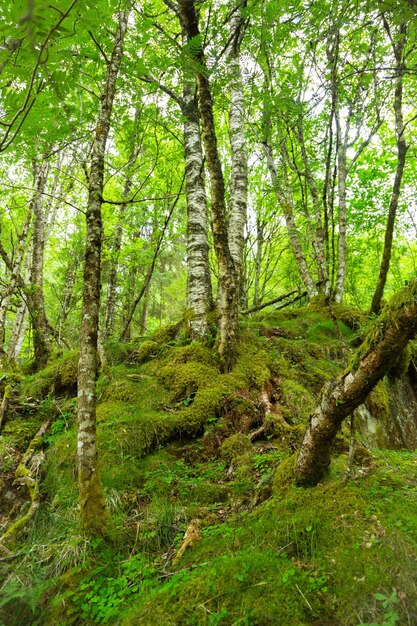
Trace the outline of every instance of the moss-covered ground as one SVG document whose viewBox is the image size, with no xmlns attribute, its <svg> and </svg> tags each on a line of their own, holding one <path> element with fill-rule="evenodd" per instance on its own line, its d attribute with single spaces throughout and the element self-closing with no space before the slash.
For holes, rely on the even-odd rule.
<svg viewBox="0 0 417 626">
<path fill-rule="evenodd" d="M 13 484 L 14 472 L 27 444 L 48 416 L 54 419 L 45 440 L 45 461 L 39 475 L 43 502 L 33 522 L 10 551 L 0 552 L 0 624 L 46 626 L 87 624 L 132 625 L 254 625 L 307 626 L 410 625 L 417 624 L 417 453 L 359 448 L 351 480 L 345 481 L 349 437 L 347 431 L 338 437 L 331 473 L 322 484 L 308 490 L 293 485 L 294 457 L 308 417 L 323 383 L 346 367 L 359 323 L 351 311 L 338 310 L 330 315 L 319 308 L 243 320 L 237 363 L 231 374 L 219 375 L 214 350 L 199 344 L 189 344 L 174 326 L 136 345 L 107 347 L 113 380 L 98 379 L 98 437 L 101 477 L 112 522 L 107 540 L 86 538 L 79 529 L 77 500 L 74 353 L 58 357 L 37 375 L 12 380 L 22 406 L 8 417 L 0 441 L 0 534 L 28 508 L 27 496 Z M 387 399 L 382 383 L 368 403 L 376 418 L 387 413 Z M 265 393 L 272 409 L 265 419 Z"/>
</svg>

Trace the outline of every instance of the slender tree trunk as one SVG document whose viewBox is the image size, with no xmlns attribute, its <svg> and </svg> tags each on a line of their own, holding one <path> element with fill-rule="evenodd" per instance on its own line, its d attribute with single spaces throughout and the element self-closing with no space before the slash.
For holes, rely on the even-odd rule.
<svg viewBox="0 0 417 626">
<path fill-rule="evenodd" d="M 143 304 L 140 318 L 140 322 L 139 331 L 141 336 L 146 335 L 147 333 L 147 328 L 148 318 L 150 299 L 150 283 L 147 284 L 143 298 Z"/>
<path fill-rule="evenodd" d="M 240 10 L 248 5 L 244 0 L 238 9 L 234 11 L 231 21 L 230 28 L 232 39 L 230 45 L 230 51 L 228 56 L 230 77 L 230 107 L 229 114 L 231 154 L 232 158 L 231 171 L 230 206 L 229 214 L 228 237 L 230 252 L 233 258 L 238 278 L 239 293 L 238 298 L 241 303 L 243 294 L 243 258 L 245 229 L 247 221 L 248 169 L 248 160 L 246 136 L 245 102 L 240 61 L 240 47 L 244 32 L 244 22 Z"/>
<path fill-rule="evenodd" d="M 262 220 L 257 216 L 256 225 L 256 230 L 257 234 L 256 245 L 255 268 L 254 285 L 254 289 L 253 306 L 255 307 L 259 305 L 261 301 L 260 296 L 260 285 L 261 269 L 263 256 L 264 234 L 264 224 Z"/>
<path fill-rule="evenodd" d="M 56 326 L 57 330 L 57 340 L 59 345 L 61 345 L 61 341 L 64 331 L 64 327 L 67 320 L 73 298 L 73 291 L 77 275 L 77 271 L 80 261 L 80 255 L 78 251 L 71 261 L 67 270 L 66 275 L 64 291 Z"/>
<path fill-rule="evenodd" d="M 193 318 L 190 323 L 192 337 L 203 337 L 207 332 L 207 315 L 213 306 L 213 301 L 209 265 L 208 224 L 207 201 L 204 182 L 204 162 L 201 142 L 197 100 L 195 96 L 195 77 L 192 81 L 185 75 L 183 89 L 184 143 L 186 170 L 187 216 L 187 308 L 193 312 Z"/>
<path fill-rule="evenodd" d="M 34 216 L 32 243 L 32 261 L 30 279 L 30 287 L 27 297 L 33 332 L 34 362 L 35 369 L 40 369 L 45 366 L 51 351 L 51 344 L 44 303 L 43 276 L 44 267 L 45 231 L 46 226 L 43 205 L 43 193 L 45 188 L 48 170 L 48 165 L 36 159 L 33 164 L 34 178 L 34 195 L 31 206 Z"/>
<path fill-rule="evenodd" d="M 408 146 L 407 146 L 404 133 L 405 129 L 402 106 L 403 98 L 403 85 L 404 63 L 403 55 L 406 38 L 406 27 L 404 23 L 399 27 L 399 39 L 393 43 L 394 53 L 396 58 L 394 104 L 396 138 L 397 148 L 397 163 L 394 181 L 391 196 L 385 235 L 384 246 L 377 284 L 373 297 L 371 307 L 371 312 L 377 314 L 380 312 L 382 299 L 389 269 L 394 232 L 394 228 L 400 193 Z M 389 33 L 389 25 L 385 22 L 386 27 Z"/>
<path fill-rule="evenodd" d="M 87 225 L 84 276 L 82 319 L 80 337 L 80 354 L 78 370 L 78 471 L 81 521 L 86 531 L 96 534 L 105 532 L 107 519 L 105 502 L 97 470 L 96 425 L 96 376 L 98 361 L 97 349 L 99 321 L 101 274 L 102 220 L 101 210 L 103 190 L 104 160 L 116 87 L 116 82 L 123 55 L 123 43 L 126 30 L 128 17 L 127 13 L 120 12 L 118 26 L 111 58 L 108 63 L 104 87 L 100 100 L 100 109 L 95 130 L 95 135 L 92 147 L 86 218 Z"/>
<path fill-rule="evenodd" d="M 356 353 L 354 360 L 355 366 L 335 379 L 328 381 L 322 390 L 318 405 L 310 417 L 310 421 L 297 459 L 297 482 L 303 485 L 316 484 L 328 470 L 330 463 L 331 445 L 343 421 L 357 407 L 362 404 L 372 389 L 395 364 L 409 341 L 417 332 L 417 280 L 415 279 L 404 289 L 393 298 L 387 311 L 379 318 L 363 343 Z"/>
<path fill-rule="evenodd" d="M 291 246 L 298 269 L 302 280 L 306 288 L 309 299 L 317 295 L 318 291 L 315 282 L 310 273 L 304 253 L 296 226 L 294 215 L 294 209 L 291 200 L 286 197 L 280 183 L 277 172 L 273 155 L 272 147 L 270 143 L 268 129 L 265 127 L 265 138 L 263 144 L 264 150 L 266 157 L 268 170 L 270 175 L 272 185 L 280 205 L 283 211 Z"/>
<path fill-rule="evenodd" d="M 26 302 L 22 301 L 16 313 L 13 325 L 13 327 L 8 344 L 7 354 L 9 362 L 17 362 L 19 358 L 27 326 L 27 307 Z"/>
<path fill-rule="evenodd" d="M 111 249 L 110 262 L 110 266 L 108 276 L 105 314 L 103 336 L 103 341 L 106 341 L 113 334 L 115 322 L 117 292 L 116 292 L 118 273 L 118 267 L 120 252 L 122 244 L 123 226 L 124 217 L 127 209 L 127 203 L 122 203 L 119 209 L 118 220 Z M 127 199 L 130 193 L 132 186 L 132 178 L 133 174 L 132 169 L 135 163 L 137 155 L 137 141 L 140 116 L 140 111 L 137 106 L 135 113 L 134 125 L 128 164 L 128 170 L 125 185 L 123 191 L 123 198 Z"/>
<path fill-rule="evenodd" d="M 7 313 L 11 299 L 18 285 L 18 279 L 20 275 L 28 241 L 28 235 L 32 217 L 32 211 L 29 209 L 26 214 L 22 232 L 18 239 L 13 266 L 13 270 L 10 276 L 9 283 L 2 295 L 2 298 L 0 304 L 0 359 L 6 355 L 4 345 L 5 341 L 6 319 Z"/>
<path fill-rule="evenodd" d="M 325 294 L 329 295 L 330 290 L 328 266 L 326 262 L 325 243 L 325 239 L 318 188 L 312 172 L 305 144 L 301 118 L 299 118 L 297 128 L 297 133 L 304 165 L 305 174 L 312 200 L 315 223 L 315 235 L 314 240 L 319 280 L 321 287 Z"/>
<path fill-rule="evenodd" d="M 179 0 L 178 7 L 180 16 L 188 41 L 193 41 L 194 58 L 196 62 L 196 76 L 198 91 L 199 114 L 203 133 L 205 151 L 211 184 L 211 206 L 214 246 L 219 266 L 219 279 L 218 286 L 219 332 L 217 347 L 221 371 L 228 371 L 234 366 L 238 326 L 238 277 L 235 264 L 229 248 L 228 233 L 226 220 L 225 187 L 221 163 L 218 151 L 213 112 L 211 89 L 208 77 L 208 71 L 202 45 L 196 46 L 195 42 L 199 41 L 200 34 L 194 0 Z"/>
</svg>

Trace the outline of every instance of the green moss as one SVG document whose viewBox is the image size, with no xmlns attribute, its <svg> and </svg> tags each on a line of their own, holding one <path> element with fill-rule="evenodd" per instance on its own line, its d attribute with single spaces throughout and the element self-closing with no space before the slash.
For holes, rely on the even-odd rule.
<svg viewBox="0 0 417 626">
<path fill-rule="evenodd" d="M 303 385 L 291 379 L 287 379 L 282 381 L 280 388 L 282 393 L 282 401 L 290 411 L 292 421 L 297 424 L 302 421 L 305 421 L 315 406 L 316 402 L 315 398 L 312 395 Z"/>
<path fill-rule="evenodd" d="M 10 442 L 18 451 L 25 451 L 39 428 L 39 422 L 33 418 L 25 419 L 15 419 L 6 421 L 1 434 L 5 436 L 10 440 Z"/>
<path fill-rule="evenodd" d="M 133 357 L 136 362 L 140 364 L 145 362 L 156 356 L 161 350 L 160 344 L 152 340 L 148 340 L 141 343 L 137 350 L 134 352 Z"/>
<path fill-rule="evenodd" d="M 406 374 L 410 365 L 412 357 L 412 345 L 407 345 L 405 349 L 401 351 L 400 355 L 394 364 L 389 371 L 389 376 L 393 378 L 400 378 Z"/>
<path fill-rule="evenodd" d="M 200 387 L 215 384 L 219 378 L 218 372 L 214 367 L 206 365 L 202 363 L 192 361 L 183 363 L 175 363 L 162 367 L 158 372 L 158 377 L 170 390 L 170 400 L 174 402 L 188 398 L 191 394 L 196 392 Z"/>
<path fill-rule="evenodd" d="M 389 416 L 390 411 L 389 402 L 389 395 L 385 380 L 380 380 L 371 392 L 366 400 L 365 405 L 372 415 L 372 416 L 381 420 L 386 420 Z"/>
<path fill-rule="evenodd" d="M 164 344 L 174 340 L 179 333 L 183 325 L 183 321 L 181 321 L 176 323 L 164 326 L 157 330 L 152 334 L 152 340 L 159 344 Z"/>
<path fill-rule="evenodd" d="M 137 382 L 126 379 L 124 380 L 113 380 L 107 388 L 105 394 L 106 399 L 114 402 L 121 401 L 130 404 L 132 404 L 140 400 L 142 387 Z"/>
<path fill-rule="evenodd" d="M 221 445 L 220 452 L 221 457 L 229 464 L 234 463 L 238 465 L 247 461 L 247 457 L 251 455 L 253 448 L 251 443 L 248 437 L 240 433 L 236 433 L 225 440 Z"/>
<path fill-rule="evenodd" d="M 22 395 L 26 397 L 32 397 L 40 400 L 49 394 L 66 395 L 75 394 L 77 386 L 79 351 L 71 351 L 61 356 L 52 362 L 48 363 L 46 367 L 35 374 L 27 377 L 22 384 L 21 389 Z"/>
</svg>

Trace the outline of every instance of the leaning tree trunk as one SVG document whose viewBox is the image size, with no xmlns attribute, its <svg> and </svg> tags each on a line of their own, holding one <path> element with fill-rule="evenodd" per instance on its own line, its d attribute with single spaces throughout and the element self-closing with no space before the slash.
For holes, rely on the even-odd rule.
<svg viewBox="0 0 417 626">
<path fill-rule="evenodd" d="M 405 127 L 402 108 L 403 96 L 404 52 L 406 32 L 406 25 L 402 23 L 399 30 L 400 38 L 393 45 L 396 62 L 395 74 L 396 74 L 394 98 L 394 108 L 397 151 L 397 164 L 390 202 L 387 222 L 385 234 L 384 246 L 378 280 L 371 306 L 371 312 L 377 314 L 380 312 L 381 304 L 390 264 L 395 222 L 403 175 L 405 165 L 406 155 L 408 148 L 405 137 Z M 386 27 L 389 33 L 389 25 L 385 22 Z"/>
<path fill-rule="evenodd" d="M 34 186 L 35 190 L 31 206 L 34 216 L 32 243 L 32 261 L 30 279 L 30 289 L 27 294 L 29 311 L 33 332 L 34 366 L 37 370 L 44 367 L 51 352 L 51 344 L 44 303 L 43 276 L 44 267 L 45 231 L 46 226 L 43 205 L 43 194 L 45 187 L 48 167 L 46 163 L 41 163 L 36 159 L 33 164 L 34 176 Z"/>
<path fill-rule="evenodd" d="M 218 296 L 219 322 L 219 333 L 217 347 L 221 371 L 229 371 L 233 366 L 235 359 L 238 325 L 238 277 L 235 264 L 229 248 L 228 233 L 226 218 L 225 189 L 224 179 L 217 145 L 211 89 L 208 77 L 208 70 L 203 50 L 201 43 L 195 44 L 200 41 L 200 34 L 194 0 L 180 0 L 178 4 L 179 15 L 188 40 L 192 43 L 193 56 L 196 63 L 196 76 L 198 92 L 199 113 L 203 133 L 205 150 L 211 185 L 211 206 L 214 246 L 219 266 Z"/>
<path fill-rule="evenodd" d="M 121 11 L 111 58 L 107 66 L 106 76 L 92 148 L 86 217 L 87 224 L 84 277 L 82 319 L 80 337 L 80 355 L 78 369 L 78 472 L 81 522 L 86 531 L 96 534 L 105 532 L 107 519 L 105 502 L 97 470 L 96 425 L 96 375 L 98 360 L 97 344 L 98 340 L 101 276 L 102 218 L 101 212 L 104 172 L 104 160 L 116 87 L 116 82 L 123 55 L 123 43 L 127 25 L 128 15 Z"/>
<path fill-rule="evenodd" d="M 314 485 L 324 476 L 330 466 L 331 445 L 343 421 L 357 407 L 362 404 L 372 389 L 395 364 L 409 341 L 417 332 L 417 279 L 413 279 L 407 287 L 393 297 L 390 305 L 376 321 L 374 326 L 360 348 L 357 351 L 351 369 L 337 378 L 327 382 L 322 390 L 319 402 L 311 417 L 298 457 L 296 474 L 298 483 L 302 485 Z"/>
</svg>

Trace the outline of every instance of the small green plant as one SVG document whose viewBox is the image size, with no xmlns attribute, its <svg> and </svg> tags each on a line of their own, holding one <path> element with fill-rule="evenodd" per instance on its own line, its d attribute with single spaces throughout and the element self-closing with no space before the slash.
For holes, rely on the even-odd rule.
<svg viewBox="0 0 417 626">
<path fill-rule="evenodd" d="M 393 590 L 390 596 L 386 596 L 385 594 L 381 593 L 375 593 L 374 596 L 375 598 L 380 604 L 384 610 L 383 617 L 383 622 L 361 623 L 357 626 L 396 626 L 400 618 L 398 614 L 395 612 L 394 607 L 398 604 L 399 600 L 396 590 Z"/>
</svg>

